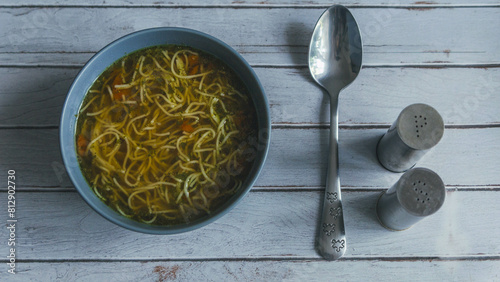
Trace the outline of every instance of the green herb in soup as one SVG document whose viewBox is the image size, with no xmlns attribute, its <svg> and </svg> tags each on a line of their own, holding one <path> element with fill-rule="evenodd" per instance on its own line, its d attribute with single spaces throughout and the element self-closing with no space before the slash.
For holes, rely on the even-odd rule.
<svg viewBox="0 0 500 282">
<path fill-rule="evenodd" d="M 257 133 L 256 113 L 250 97 L 237 76 L 221 61 L 203 52 L 181 46 L 168 45 L 142 49 L 121 58 L 100 75 L 88 92 L 82 104 L 77 120 L 76 145 L 81 169 L 88 183 L 98 197 L 118 213 L 138 221 L 158 225 L 172 225 L 185 223 L 210 214 L 241 188 L 243 181 L 248 174 L 255 154 L 254 145 Z"/>
</svg>

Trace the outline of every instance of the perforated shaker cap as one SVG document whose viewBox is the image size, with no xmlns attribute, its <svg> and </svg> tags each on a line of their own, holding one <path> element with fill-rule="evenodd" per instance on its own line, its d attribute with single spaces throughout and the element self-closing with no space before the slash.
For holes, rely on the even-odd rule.
<svg viewBox="0 0 500 282">
<path fill-rule="evenodd" d="M 405 172 L 399 181 L 396 191 L 398 200 L 405 210 L 412 215 L 422 217 L 430 215 L 436 212 L 444 203 L 446 191 L 442 180 L 434 171 L 424 168 L 415 168 Z"/>
<path fill-rule="evenodd" d="M 411 148 L 418 150 L 424 150 L 432 148 L 439 142 L 443 135 L 444 131 L 444 123 L 442 118 L 438 112 L 431 106 L 424 104 L 413 104 L 406 107 L 400 114 L 397 121 L 397 131 L 399 136 L 404 143 Z"/>
</svg>

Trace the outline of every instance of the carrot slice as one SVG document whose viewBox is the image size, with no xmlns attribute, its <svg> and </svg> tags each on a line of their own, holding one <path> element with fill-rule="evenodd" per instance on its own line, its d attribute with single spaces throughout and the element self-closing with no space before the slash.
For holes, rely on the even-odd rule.
<svg viewBox="0 0 500 282">
<path fill-rule="evenodd" d="M 77 143 L 77 147 L 78 153 L 80 156 L 84 156 L 87 149 L 88 144 L 88 140 L 81 134 L 78 136 Z"/>
<path fill-rule="evenodd" d="M 181 129 L 184 131 L 191 133 L 194 131 L 194 128 L 189 124 L 187 120 L 184 120 L 184 121 L 181 126 Z"/>
<path fill-rule="evenodd" d="M 189 65 L 195 65 L 199 64 L 199 57 L 196 55 L 189 55 L 188 58 Z"/>
<path fill-rule="evenodd" d="M 198 73 L 199 69 L 199 65 L 194 65 L 190 70 L 188 74 L 189 75 L 194 75 Z"/>
</svg>

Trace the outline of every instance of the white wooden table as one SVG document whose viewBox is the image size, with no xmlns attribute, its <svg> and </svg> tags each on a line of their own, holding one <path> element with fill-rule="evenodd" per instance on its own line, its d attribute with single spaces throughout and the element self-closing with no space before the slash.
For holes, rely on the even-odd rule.
<svg viewBox="0 0 500 282">
<path fill-rule="evenodd" d="M 328 127 L 328 98 L 312 81 L 307 68 L 307 49 L 314 23 L 331 2 L 322 0 L 240 1 L 188 1 L 146 0 L 141 2 L 125 0 L 1 0 L 0 8 L 0 221 L 7 226 L 8 169 L 16 171 L 16 275 L 7 274 L 9 229 L 0 228 L 0 281 L 166 281 L 172 279 L 189 281 L 308 280 L 384 281 L 419 280 L 500 281 L 500 2 L 496 0 L 438 0 L 434 2 L 401 0 L 341 1 L 352 10 L 363 33 L 364 67 L 358 79 L 340 97 L 340 162 L 348 247 L 345 257 L 332 263 L 324 260 L 313 250 L 325 180 Z M 260 77 L 270 102 L 273 126 L 271 147 L 266 165 L 256 184 L 240 205 L 216 222 L 198 230 L 174 236 L 145 235 L 120 228 L 100 217 L 79 196 L 64 171 L 58 145 L 58 126 L 61 109 L 69 86 L 79 70 L 90 57 L 109 42 L 133 31 L 158 26 L 182 26 L 206 32 L 228 43 L 247 59 Z M 446 128 L 443 140 L 417 164 L 435 171 L 443 178 L 448 191 L 445 203 L 440 211 L 404 232 L 391 232 L 378 225 L 374 208 L 378 195 L 397 181 L 402 174 L 387 172 L 377 162 L 375 155 L 376 142 L 405 106 L 417 102 L 426 103 L 436 108 L 445 119 Z"/>
</svg>

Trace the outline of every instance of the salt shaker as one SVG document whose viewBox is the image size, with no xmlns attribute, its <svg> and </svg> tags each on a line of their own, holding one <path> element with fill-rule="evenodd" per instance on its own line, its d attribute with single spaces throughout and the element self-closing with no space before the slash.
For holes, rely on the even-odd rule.
<svg viewBox="0 0 500 282">
<path fill-rule="evenodd" d="M 413 167 L 420 158 L 439 142 L 443 135 L 444 131 L 444 123 L 442 118 L 438 112 L 431 106 L 424 104 L 412 104 L 403 110 L 387 132 L 379 141 L 377 148 L 377 157 L 382 166 L 391 171 L 396 172 L 403 172 Z"/>
<path fill-rule="evenodd" d="M 404 173 L 400 179 L 390 188 L 382 194 L 378 200 L 376 210 L 378 219 L 383 226 L 394 231 L 399 231 L 407 229 L 422 219 L 436 212 L 444 203 L 446 191 L 444 184 L 440 177 L 434 171 L 424 168 L 414 168 Z"/>
</svg>

